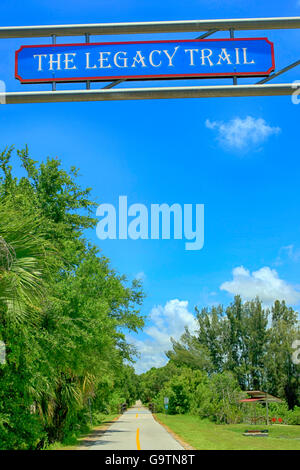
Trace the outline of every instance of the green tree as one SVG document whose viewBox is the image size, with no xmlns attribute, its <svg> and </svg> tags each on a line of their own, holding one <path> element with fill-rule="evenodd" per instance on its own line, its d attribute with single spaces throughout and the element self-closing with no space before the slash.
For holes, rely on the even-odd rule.
<svg viewBox="0 0 300 470">
<path fill-rule="evenodd" d="M 134 400 L 134 374 L 127 364 L 134 359 L 135 349 L 126 341 L 125 330 L 136 331 L 144 325 L 139 311 L 143 298 L 140 282 L 135 281 L 130 285 L 125 277 L 120 275 L 110 267 L 109 260 L 84 238 L 85 230 L 94 227 L 96 222 L 91 213 L 96 204 L 90 200 L 90 189 L 82 189 L 76 181 L 78 171 L 73 167 L 69 173 L 62 169 L 58 159 L 49 159 L 40 165 L 30 158 L 27 148 L 17 153 L 27 175 L 19 179 L 13 176 L 11 161 L 13 149 L 8 149 L 0 155 L 0 215 L 4 214 L 0 222 L 0 337 L 7 345 L 7 363 L 0 367 L 0 439 L 2 447 L 14 449 L 39 448 L 54 440 L 62 440 L 69 432 L 74 432 L 87 423 L 90 401 L 94 412 L 117 408 L 117 399 Z"/>
<path fill-rule="evenodd" d="M 272 309 L 272 323 L 269 332 L 269 340 L 266 361 L 267 386 L 269 391 L 275 395 L 286 399 L 290 408 L 300 404 L 300 366 L 293 363 L 292 358 L 293 351 L 292 346 L 293 342 L 300 337 L 300 329 L 297 314 L 293 309 L 286 306 L 285 302 L 276 301 Z"/>
<path fill-rule="evenodd" d="M 196 337 L 191 334 L 187 328 L 186 328 L 184 333 L 181 337 L 179 341 L 175 341 L 172 337 L 171 340 L 172 346 L 172 350 L 166 352 L 167 357 L 177 366 L 185 366 L 189 367 L 193 369 L 200 369 L 209 372 L 213 371 L 212 361 L 210 357 L 209 351 L 206 346 L 202 345 Z"/>
</svg>

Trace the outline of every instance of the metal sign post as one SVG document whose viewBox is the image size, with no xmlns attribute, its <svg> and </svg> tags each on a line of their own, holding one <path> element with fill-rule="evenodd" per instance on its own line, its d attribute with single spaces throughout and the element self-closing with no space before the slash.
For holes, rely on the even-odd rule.
<svg viewBox="0 0 300 470">
<path fill-rule="evenodd" d="M 169 402 L 169 397 L 164 397 L 164 407 L 167 411 L 168 410 Z"/>
</svg>

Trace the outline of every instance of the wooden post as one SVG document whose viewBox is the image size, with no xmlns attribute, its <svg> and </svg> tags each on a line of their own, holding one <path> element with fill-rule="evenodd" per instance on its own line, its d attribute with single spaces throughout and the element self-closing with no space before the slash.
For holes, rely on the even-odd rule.
<svg viewBox="0 0 300 470">
<path fill-rule="evenodd" d="M 268 403 L 267 392 L 266 395 L 266 411 L 267 425 L 269 425 L 269 416 Z"/>
</svg>

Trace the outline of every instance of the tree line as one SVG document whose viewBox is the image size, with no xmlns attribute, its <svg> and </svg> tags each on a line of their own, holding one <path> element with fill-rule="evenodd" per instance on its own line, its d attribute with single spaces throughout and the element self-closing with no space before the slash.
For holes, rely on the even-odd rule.
<svg viewBox="0 0 300 470">
<path fill-rule="evenodd" d="M 136 351 L 125 339 L 125 331 L 137 331 L 143 327 L 144 320 L 140 313 L 143 294 L 140 281 L 129 283 L 126 278 L 111 268 L 110 263 L 85 237 L 86 230 L 94 228 L 97 221 L 92 216 L 96 203 L 91 199 L 91 188 L 81 188 L 77 182 L 78 170 L 73 167 L 68 172 L 63 169 L 59 160 L 49 158 L 39 165 L 29 155 L 27 148 L 14 152 L 13 148 L 7 148 L 0 155 L 0 339 L 6 350 L 6 360 L 0 364 L 0 449 L 43 449 L 53 442 L 63 440 L 68 434 L 82 430 L 89 422 L 90 414 L 117 412 L 119 403 L 124 402 L 131 404 L 136 399 L 137 379 L 130 364 Z M 14 176 L 12 161 L 17 158 L 21 164 L 23 177 Z"/>
<path fill-rule="evenodd" d="M 187 329 L 179 341 L 172 340 L 172 348 L 167 354 L 169 361 L 167 365 L 157 369 L 153 368 L 139 377 L 142 398 L 145 403 L 154 402 L 158 411 L 164 411 L 164 396 L 169 398 L 168 413 L 191 413 L 220 422 L 240 422 L 254 409 L 241 403 L 240 399 L 247 396 L 244 392 L 248 390 L 261 390 L 282 399 L 282 404 L 271 404 L 271 409 L 285 419 L 287 423 L 300 424 L 300 366 L 293 361 L 293 344 L 300 334 L 299 314 L 283 302 L 276 301 L 270 309 L 264 307 L 259 299 L 243 303 L 240 297 L 236 296 L 233 302 L 226 309 L 221 305 L 202 309 L 196 308 L 197 330 L 193 335 Z M 260 405 L 260 412 L 265 413 L 264 409 Z"/>
</svg>

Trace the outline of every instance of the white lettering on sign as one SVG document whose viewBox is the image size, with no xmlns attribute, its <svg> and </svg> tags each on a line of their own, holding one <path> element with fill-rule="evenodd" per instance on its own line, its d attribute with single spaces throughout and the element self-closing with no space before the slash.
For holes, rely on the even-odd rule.
<svg viewBox="0 0 300 470">
<path fill-rule="evenodd" d="M 111 64 L 107 63 L 109 62 L 109 57 L 111 54 L 111 52 L 102 52 L 102 50 L 99 54 L 100 56 L 99 60 L 98 58 L 100 64 L 100 68 L 111 68 Z"/>
<path fill-rule="evenodd" d="M 159 62 L 160 63 L 154 63 L 153 58 L 153 56 L 155 53 L 160 55 L 162 51 L 158 50 L 155 50 L 151 51 L 151 52 L 149 56 L 149 60 L 150 64 L 154 67 L 159 67 L 162 63 L 161 59 Z"/>
<path fill-rule="evenodd" d="M 43 61 L 43 59 L 48 59 L 48 70 L 54 71 L 55 70 L 72 70 L 77 69 L 76 65 L 74 64 L 74 60 L 77 54 L 75 53 L 66 53 L 60 54 L 43 54 L 33 55 L 34 59 L 38 59 L 37 64 L 38 62 L 38 71 L 43 71 L 47 64 L 46 60 Z M 61 65 L 64 64 L 64 67 Z"/>
<path fill-rule="evenodd" d="M 76 57 L 76 53 L 67 53 L 66 52 L 64 61 L 65 65 L 65 70 L 73 70 L 77 68 L 74 63 L 74 58 Z M 70 57 L 71 56 L 73 57 Z"/>
<path fill-rule="evenodd" d="M 33 55 L 34 59 L 37 58 L 38 58 L 38 71 L 43 71 L 42 64 L 42 58 L 47 58 L 47 54 L 39 54 L 37 55 Z"/>
<path fill-rule="evenodd" d="M 247 60 L 247 48 L 243 48 L 243 54 L 244 60 L 244 64 L 253 64 L 255 63 L 254 60 L 253 60 L 249 62 Z"/>
<path fill-rule="evenodd" d="M 169 64 L 167 65 L 172 66 L 173 66 L 173 61 L 174 57 L 180 46 L 176 46 L 174 51 L 172 55 L 169 54 L 168 50 L 164 50 L 163 52 L 165 53 L 169 60 Z"/>
<path fill-rule="evenodd" d="M 84 70 L 107 69 L 116 68 L 120 69 L 141 68 L 158 68 L 163 66 L 173 68 L 176 64 L 176 59 L 181 46 L 177 46 L 171 49 L 154 49 L 149 52 L 138 50 L 132 53 L 121 50 L 116 52 L 107 51 L 83 52 L 77 52 L 41 54 L 33 54 L 37 72 L 70 70 L 78 70 L 83 61 Z M 198 67 L 226 65 L 252 65 L 256 63 L 250 56 L 247 48 L 236 48 L 229 53 L 225 47 L 214 51 L 209 48 L 187 48 L 182 50 L 181 59 L 182 61 L 182 54 L 186 59 L 186 65 L 194 68 Z"/>
<path fill-rule="evenodd" d="M 210 58 L 213 52 L 209 49 L 202 49 L 201 52 L 201 61 L 202 59 L 201 65 L 205 65 L 205 59 L 207 59 L 210 66 L 212 66 L 214 65 Z M 207 54 L 205 54 L 205 51 L 209 53 Z"/>
<path fill-rule="evenodd" d="M 145 57 L 143 56 L 142 55 L 141 51 L 137 51 L 136 55 L 133 59 L 133 62 L 132 67 L 136 67 L 136 64 L 141 64 L 143 68 L 144 67 L 147 67 L 145 63 Z"/>
<path fill-rule="evenodd" d="M 190 53 L 190 64 L 188 65 L 193 66 L 195 65 L 194 58 L 194 52 L 199 52 L 199 49 L 185 49 L 185 53 L 188 52 Z"/>
<path fill-rule="evenodd" d="M 56 70 L 61 70 L 61 58 L 62 54 L 49 54 L 49 70 L 53 71 L 55 66 L 56 66 Z M 55 59 L 54 57 L 56 56 L 57 58 Z"/>
<path fill-rule="evenodd" d="M 84 54 L 86 54 L 86 70 L 92 69 L 96 69 L 97 67 L 97 65 L 95 65 L 91 66 L 90 63 L 90 54 L 92 53 L 88 52 Z"/>
<path fill-rule="evenodd" d="M 114 56 L 114 63 L 116 67 L 122 68 L 126 68 L 128 67 L 128 63 L 127 52 L 123 51 L 118 51 Z"/>
<path fill-rule="evenodd" d="M 228 54 L 226 49 L 224 48 L 222 48 L 222 50 L 220 54 L 219 55 L 219 60 L 216 65 L 221 65 L 221 61 L 227 61 L 227 64 L 230 64 L 231 66 L 232 62 L 230 60 L 230 54 Z"/>
</svg>

